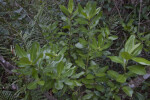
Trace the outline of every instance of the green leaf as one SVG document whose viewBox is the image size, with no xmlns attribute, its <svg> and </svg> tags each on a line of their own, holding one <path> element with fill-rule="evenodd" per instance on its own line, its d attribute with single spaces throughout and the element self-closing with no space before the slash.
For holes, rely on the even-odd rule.
<svg viewBox="0 0 150 100">
<path fill-rule="evenodd" d="M 43 86 L 45 83 L 45 81 L 39 81 L 37 82 L 38 84 Z"/>
<path fill-rule="evenodd" d="M 32 44 L 32 46 L 30 50 L 30 57 L 31 61 L 34 61 L 36 59 L 37 55 L 38 51 L 39 53 L 39 47 L 40 49 L 39 43 L 35 42 Z"/>
<path fill-rule="evenodd" d="M 105 73 L 101 72 L 94 74 L 99 77 L 102 77 L 106 75 Z"/>
<path fill-rule="evenodd" d="M 134 52 L 134 50 L 136 50 L 141 44 L 142 43 L 137 43 L 139 44 L 134 45 L 131 50 L 130 52 L 132 52 L 130 53 Z"/>
<path fill-rule="evenodd" d="M 61 5 L 59 6 L 61 10 L 65 15 L 69 16 L 69 12 L 67 8 L 65 6 Z"/>
<path fill-rule="evenodd" d="M 118 82 L 122 83 L 126 82 L 126 78 L 125 75 L 118 75 L 117 79 L 115 80 Z"/>
<path fill-rule="evenodd" d="M 121 100 L 121 99 L 118 95 L 114 95 L 114 99 L 117 100 Z"/>
<path fill-rule="evenodd" d="M 135 36 L 133 35 L 132 34 L 126 42 L 125 45 L 125 52 L 128 52 L 130 55 L 132 51 L 133 46 L 134 48 Z"/>
<path fill-rule="evenodd" d="M 94 79 L 95 78 L 92 74 L 88 74 L 86 77 L 86 79 Z"/>
<path fill-rule="evenodd" d="M 144 45 L 141 45 L 135 49 L 132 53 L 133 56 L 136 56 L 140 54 L 142 50 L 143 46 Z"/>
<path fill-rule="evenodd" d="M 65 65 L 64 62 L 61 61 L 57 66 L 57 72 L 58 76 L 60 76 L 63 70 Z"/>
<path fill-rule="evenodd" d="M 66 26 L 64 26 L 63 29 L 70 29 L 70 26 L 68 25 Z"/>
<path fill-rule="evenodd" d="M 113 40 L 119 39 L 118 38 L 118 36 L 112 35 L 113 36 L 109 36 L 108 39 Z"/>
<path fill-rule="evenodd" d="M 26 57 L 27 55 L 27 54 L 17 43 L 15 50 L 15 51 L 18 57 L 19 55 L 20 59 L 22 57 Z"/>
<path fill-rule="evenodd" d="M 102 12 L 98 12 L 100 13 L 96 16 L 95 16 L 90 25 L 90 29 L 94 28 L 99 22 L 100 19 L 102 15 Z"/>
<path fill-rule="evenodd" d="M 78 86 L 82 86 L 82 85 L 79 81 L 75 80 L 74 81 L 75 85 Z"/>
<path fill-rule="evenodd" d="M 133 66 L 129 66 L 128 69 L 132 72 L 139 75 L 145 75 L 146 73 L 145 67 L 141 65 L 131 65 Z"/>
<path fill-rule="evenodd" d="M 104 50 L 108 48 L 112 45 L 112 42 L 108 41 L 107 44 L 106 44 L 100 49 L 103 50 Z"/>
<path fill-rule="evenodd" d="M 122 64 L 125 63 L 121 60 L 122 59 L 116 56 L 108 56 L 112 61 L 118 63 Z"/>
<path fill-rule="evenodd" d="M 139 57 L 136 57 L 132 58 L 132 60 L 139 63 L 143 65 L 150 65 L 150 61 L 147 60 L 143 58 Z"/>
<path fill-rule="evenodd" d="M 87 18 L 87 16 L 85 12 L 84 13 L 83 9 L 79 3 L 78 5 L 78 11 L 81 17 L 86 18 Z"/>
<path fill-rule="evenodd" d="M 79 43 L 75 44 L 76 47 L 80 49 L 84 48 L 83 47 L 83 45 L 78 42 Z"/>
<path fill-rule="evenodd" d="M 32 63 L 32 61 L 31 63 L 27 57 L 22 57 L 21 59 L 20 57 L 19 64 L 22 65 L 31 65 Z"/>
<path fill-rule="evenodd" d="M 82 68 L 85 69 L 85 65 L 82 59 L 81 58 L 77 58 L 79 59 L 75 61 L 76 64 Z"/>
<path fill-rule="evenodd" d="M 68 9 L 69 13 L 71 14 L 74 8 L 74 5 L 73 0 L 69 0 Z"/>
<path fill-rule="evenodd" d="M 77 20 L 76 18 L 76 22 L 78 22 L 80 24 L 88 24 L 88 21 L 86 19 L 82 18 L 78 18 Z"/>
<path fill-rule="evenodd" d="M 91 99 L 93 95 L 92 93 L 88 94 L 87 94 L 83 96 L 82 100 L 84 100 Z"/>
<path fill-rule="evenodd" d="M 83 46 L 87 45 L 87 41 L 85 39 L 79 38 L 79 42 L 83 45 L 85 45 Z"/>
<path fill-rule="evenodd" d="M 122 89 L 128 96 L 132 97 L 133 91 L 130 87 L 126 86 L 125 85 Z"/>
<path fill-rule="evenodd" d="M 27 88 L 31 90 L 32 89 L 36 89 L 37 87 L 37 82 L 36 81 L 29 83 L 27 86 Z"/>
<path fill-rule="evenodd" d="M 92 5 L 91 3 L 91 7 L 89 8 L 91 8 L 89 14 L 89 19 L 90 19 L 96 15 L 98 10 L 96 10 L 96 3 L 95 1 Z M 100 10 L 100 9 L 99 8 L 99 10 Z"/>
<path fill-rule="evenodd" d="M 34 68 L 32 68 L 32 73 L 33 79 L 34 77 L 37 81 L 39 79 L 37 70 Z"/>
<path fill-rule="evenodd" d="M 34 60 L 33 64 L 35 64 L 39 62 L 39 60 L 43 58 L 43 53 L 40 53 L 36 59 Z"/>
<path fill-rule="evenodd" d="M 138 99 L 139 100 L 146 100 L 144 95 L 143 95 L 138 92 L 137 91 L 136 95 Z"/>
<path fill-rule="evenodd" d="M 74 83 L 72 80 L 67 80 L 64 82 L 67 86 L 68 85 L 72 86 Z"/>
<path fill-rule="evenodd" d="M 117 79 L 119 75 L 116 71 L 110 70 L 106 72 L 108 73 L 107 74 L 111 77 L 115 79 Z"/>
<path fill-rule="evenodd" d="M 71 67 L 73 68 L 69 68 L 67 72 L 66 70 L 65 73 L 64 72 L 63 76 L 68 77 L 72 76 L 72 75 L 74 72 L 76 67 Z"/>
<path fill-rule="evenodd" d="M 73 14 L 71 18 L 71 20 L 75 18 L 74 17 L 78 15 L 78 9 L 76 9 L 76 10 Z"/>
<path fill-rule="evenodd" d="M 110 67 L 106 66 L 101 68 L 100 68 L 98 72 L 105 73 L 108 69 Z"/>
<path fill-rule="evenodd" d="M 63 82 L 59 81 L 55 82 L 55 87 L 57 90 L 61 90 L 64 86 Z"/>
<path fill-rule="evenodd" d="M 98 47 L 102 47 L 103 43 L 104 43 L 102 34 L 99 34 L 98 37 Z"/>
<path fill-rule="evenodd" d="M 108 27 L 106 27 L 104 28 L 106 37 L 108 37 L 110 35 L 110 31 Z"/>
<path fill-rule="evenodd" d="M 86 84 L 90 84 L 94 83 L 94 82 L 93 78 L 92 80 L 83 78 L 82 81 L 82 83 Z"/>
<path fill-rule="evenodd" d="M 96 85 L 95 88 L 99 91 L 103 92 L 104 90 L 104 86 L 100 85 Z"/>
<path fill-rule="evenodd" d="M 133 57 L 127 52 L 121 52 L 121 57 L 127 60 L 131 59 Z"/>
<path fill-rule="evenodd" d="M 85 72 L 81 72 L 77 74 L 76 74 L 70 77 L 75 79 L 78 78 L 83 75 L 84 75 Z"/>
</svg>

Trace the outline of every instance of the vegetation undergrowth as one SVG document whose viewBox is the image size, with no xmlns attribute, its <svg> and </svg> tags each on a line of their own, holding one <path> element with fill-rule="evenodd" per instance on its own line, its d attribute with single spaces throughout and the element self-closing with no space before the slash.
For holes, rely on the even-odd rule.
<svg viewBox="0 0 150 100">
<path fill-rule="evenodd" d="M 6 99 L 6 100 L 12 97 L 12 99 L 35 100 L 43 100 L 47 99 L 45 95 L 46 91 L 51 96 L 59 100 L 148 100 L 150 96 L 148 90 L 150 84 L 147 80 L 150 76 L 150 62 L 148 57 L 141 54 L 149 54 L 149 49 L 150 44 L 149 39 L 149 32 L 140 32 L 140 26 L 133 25 L 135 20 L 131 19 L 126 23 L 121 19 L 120 24 L 124 32 L 127 32 L 131 34 L 125 34 L 123 33 L 121 37 L 117 34 L 114 33 L 109 24 L 102 20 L 106 20 L 101 7 L 97 7 L 97 3 L 93 1 L 87 2 L 85 6 L 79 4 L 75 4 L 73 0 L 69 0 L 67 7 L 63 5 L 59 5 L 61 17 L 54 21 L 50 21 L 53 23 L 44 23 L 40 22 L 40 17 L 41 19 L 44 12 L 44 8 L 45 2 L 41 5 L 39 10 L 37 14 L 34 18 L 33 25 L 29 33 L 25 34 L 21 34 L 18 41 L 22 41 L 20 44 L 17 42 L 13 53 L 15 62 L 18 68 L 13 70 L 12 69 L 13 73 L 17 73 L 17 75 L 14 74 L 11 79 L 12 84 L 18 85 L 16 92 L 10 93 L 10 91 L 0 91 L 0 97 Z M 36 32 L 33 32 L 38 28 L 42 34 L 38 34 L 37 38 L 33 38 Z M 34 41 L 29 41 L 30 37 Z M 143 90 L 148 91 L 143 94 Z M 8 98 L 3 95 L 9 95 Z M 112 50 L 116 47 L 115 51 Z M 122 37 L 125 37 L 121 41 Z"/>
</svg>

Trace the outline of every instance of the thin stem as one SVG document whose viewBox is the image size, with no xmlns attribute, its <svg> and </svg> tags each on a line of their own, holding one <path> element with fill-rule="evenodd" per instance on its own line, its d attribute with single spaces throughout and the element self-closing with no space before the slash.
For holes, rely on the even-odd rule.
<svg viewBox="0 0 150 100">
<path fill-rule="evenodd" d="M 138 30 L 138 34 L 140 31 L 140 22 L 141 16 L 142 4 L 142 0 L 140 0 L 140 6 L 139 13 L 139 17 Z"/>
<path fill-rule="evenodd" d="M 87 71 L 89 60 L 89 50 L 90 52 L 89 48 L 89 44 L 90 42 L 89 35 L 87 40 L 88 42 L 88 48 L 87 52 L 88 54 L 86 62 L 86 69 Z M 88 34 L 90 30 L 90 19 L 88 22 Z"/>
</svg>

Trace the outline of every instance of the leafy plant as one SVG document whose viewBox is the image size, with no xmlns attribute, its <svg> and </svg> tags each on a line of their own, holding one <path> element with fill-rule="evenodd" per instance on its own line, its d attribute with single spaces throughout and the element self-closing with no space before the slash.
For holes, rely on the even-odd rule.
<svg viewBox="0 0 150 100">
<path fill-rule="evenodd" d="M 110 18 L 107 22 L 106 20 L 107 18 L 105 14 L 111 12 L 111 7 L 110 0 L 105 0 L 97 2 L 99 3 L 109 3 L 107 6 L 105 5 L 101 7 L 97 7 L 97 3 L 92 1 L 87 2 L 85 6 L 83 7 L 84 4 L 78 4 L 73 0 L 69 0 L 68 4 L 67 6 L 59 5 L 61 12 L 60 14 L 58 7 L 58 2 L 54 3 L 54 5 L 46 6 L 51 1 L 37 1 L 36 3 L 42 4 L 37 6 L 39 7 L 37 13 L 31 22 L 30 28 L 26 32 L 20 34 L 20 37 L 23 42 L 15 46 L 16 62 L 18 69 L 12 71 L 15 73 L 18 73 L 18 79 L 14 82 L 18 85 L 19 89 L 15 94 L 16 97 L 22 98 L 26 100 L 31 99 L 45 99 L 45 92 L 48 92 L 50 95 L 62 100 L 71 100 L 69 99 L 78 100 L 109 100 L 113 99 L 117 100 L 126 99 L 139 99 L 145 97 L 140 92 L 136 92 L 136 90 L 133 90 L 134 84 L 130 85 L 129 86 L 129 82 L 132 81 L 132 78 L 148 74 L 146 68 L 150 65 L 150 61 L 144 58 L 141 54 L 145 48 L 148 52 L 148 48 L 144 44 L 149 45 L 147 33 L 139 33 L 139 25 L 138 28 L 132 19 L 126 24 L 122 23 L 124 30 L 130 34 L 123 33 L 125 37 L 115 32 L 116 32 L 115 28 L 119 25 L 118 22 L 112 25 L 110 24 L 113 23 Z M 121 15 L 114 15 L 114 22 L 119 21 L 118 16 L 122 19 Z M 54 16 L 51 15 L 52 12 L 57 14 Z M 143 88 L 148 84 L 149 83 L 144 83 Z M 123 10 L 117 8 L 117 10 L 120 14 L 119 10 Z M 120 39 L 124 39 L 123 43 Z M 106 8 L 109 7 L 105 12 Z M 114 2 L 116 7 L 116 2 Z M 120 50 L 121 46 L 123 48 Z M 118 54 L 118 49 L 120 51 Z M 49 11 L 49 7 L 51 8 Z M 102 14 L 102 10 L 104 11 Z"/>
</svg>

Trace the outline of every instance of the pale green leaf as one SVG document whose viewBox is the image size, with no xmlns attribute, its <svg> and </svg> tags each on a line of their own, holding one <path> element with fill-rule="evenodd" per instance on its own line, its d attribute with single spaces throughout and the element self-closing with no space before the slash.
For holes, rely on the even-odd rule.
<svg viewBox="0 0 150 100">
<path fill-rule="evenodd" d="M 118 95 L 114 95 L 114 99 L 117 100 L 121 100 L 121 99 Z"/>
<path fill-rule="evenodd" d="M 64 66 L 64 62 L 61 61 L 57 66 L 57 70 L 58 76 L 62 73 L 63 70 L 65 65 Z"/>
<path fill-rule="evenodd" d="M 68 6 L 68 10 L 70 14 L 71 14 L 74 8 L 74 5 L 73 0 L 69 0 Z"/>
<path fill-rule="evenodd" d="M 24 50 L 18 45 L 16 45 L 15 50 L 15 51 L 17 55 L 17 56 L 22 57 L 28 56 L 26 55 L 28 54 L 24 51 L 26 50 Z"/>
<path fill-rule="evenodd" d="M 57 90 L 61 90 L 64 86 L 63 82 L 59 81 L 55 82 L 55 87 Z"/>
<path fill-rule="evenodd" d="M 126 86 L 125 85 L 122 89 L 128 96 L 132 97 L 133 91 L 130 87 Z"/>
<path fill-rule="evenodd" d="M 83 96 L 82 100 L 87 100 L 92 98 L 93 94 L 91 93 L 89 94 L 87 94 Z"/>
<path fill-rule="evenodd" d="M 117 79 L 115 80 L 118 82 L 122 83 L 126 82 L 126 78 L 125 75 L 118 75 Z"/>
<path fill-rule="evenodd" d="M 45 83 L 45 81 L 39 81 L 37 82 L 38 84 L 43 86 Z"/>
<path fill-rule="evenodd" d="M 119 39 L 118 38 L 118 36 L 112 35 L 113 36 L 109 36 L 108 39 L 113 40 Z"/>
<path fill-rule="evenodd" d="M 78 42 L 79 43 L 75 44 L 76 47 L 80 49 L 84 48 L 83 47 L 83 45 L 82 44 Z"/>
<path fill-rule="evenodd" d="M 27 57 L 22 57 L 21 59 L 20 57 L 19 64 L 22 65 L 31 65 L 32 61 L 31 63 Z"/>
<path fill-rule="evenodd" d="M 108 73 L 107 74 L 111 77 L 115 79 L 117 79 L 117 78 L 119 75 L 116 71 L 110 70 L 106 72 Z"/>
<path fill-rule="evenodd" d="M 132 72 L 139 75 L 145 75 L 146 73 L 145 67 L 141 65 L 131 65 L 133 66 L 128 66 L 128 69 Z"/>
<path fill-rule="evenodd" d="M 127 60 L 131 59 L 133 57 L 127 52 L 121 52 L 121 57 Z"/>
<path fill-rule="evenodd" d="M 36 58 L 39 51 L 40 45 L 39 47 L 39 43 L 35 42 L 34 42 L 31 47 L 30 52 L 30 57 L 31 61 L 34 61 Z"/>
<path fill-rule="evenodd" d="M 150 61 L 147 60 L 143 58 L 139 57 L 135 57 L 131 59 L 134 60 L 134 61 L 139 63 L 143 65 L 150 65 Z"/>
<path fill-rule="evenodd" d="M 116 56 L 108 56 L 112 61 L 118 63 L 123 64 L 124 63 L 122 59 Z"/>
<path fill-rule="evenodd" d="M 69 12 L 67 8 L 65 6 L 61 5 L 59 6 L 61 10 L 65 15 L 69 16 Z"/>
<path fill-rule="evenodd" d="M 86 77 L 86 79 L 94 79 L 95 78 L 92 74 L 88 74 Z"/>
<path fill-rule="evenodd" d="M 37 82 L 36 81 L 29 83 L 27 86 L 27 88 L 31 90 L 32 89 L 36 89 L 37 87 Z"/>
<path fill-rule="evenodd" d="M 130 55 L 132 51 L 133 46 L 134 48 L 135 36 L 133 35 L 132 34 L 126 42 L 125 45 L 125 52 L 128 52 Z"/>
<path fill-rule="evenodd" d="M 80 76 L 84 75 L 85 72 L 81 72 L 72 76 L 71 77 L 71 78 L 75 78 L 75 79 L 80 77 Z"/>
</svg>

